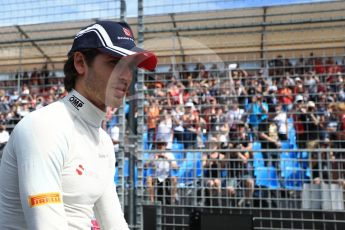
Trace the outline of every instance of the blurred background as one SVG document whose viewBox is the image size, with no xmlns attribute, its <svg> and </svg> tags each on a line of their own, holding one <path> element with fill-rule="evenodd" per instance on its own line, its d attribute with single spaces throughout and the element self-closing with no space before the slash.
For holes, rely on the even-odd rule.
<svg viewBox="0 0 345 230">
<path fill-rule="evenodd" d="M 135 80 L 121 108 L 108 110 L 103 126 L 113 140 L 117 162 L 114 180 L 128 222 L 132 229 L 306 229 L 345 229 L 344 195 L 345 181 L 345 79 L 345 1 L 271 0 L 193 0 L 183 1 L 129 0 L 85 0 L 81 1 L 31 0 L 0 1 L 0 148 L 4 147 L 12 130 L 22 117 L 65 96 L 63 66 L 75 34 L 82 28 L 99 20 L 127 21 L 133 29 L 137 44 L 158 54 L 158 66 L 154 72 L 135 71 Z"/>
</svg>

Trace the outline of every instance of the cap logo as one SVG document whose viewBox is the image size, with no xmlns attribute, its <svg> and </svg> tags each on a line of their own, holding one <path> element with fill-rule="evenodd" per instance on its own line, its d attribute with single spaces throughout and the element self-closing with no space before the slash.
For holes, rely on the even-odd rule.
<svg viewBox="0 0 345 230">
<path fill-rule="evenodd" d="M 132 34 L 130 30 L 126 28 L 123 28 L 123 30 L 126 36 L 132 37 Z"/>
</svg>

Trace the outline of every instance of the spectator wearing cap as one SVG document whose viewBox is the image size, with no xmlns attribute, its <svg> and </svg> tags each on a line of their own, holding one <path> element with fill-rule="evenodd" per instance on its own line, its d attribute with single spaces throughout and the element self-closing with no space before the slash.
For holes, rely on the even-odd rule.
<svg viewBox="0 0 345 230">
<path fill-rule="evenodd" d="M 295 80 L 295 85 L 293 91 L 293 95 L 303 94 L 302 95 L 306 92 L 305 91 L 304 84 L 301 78 L 300 77 L 296 77 Z"/>
<path fill-rule="evenodd" d="M 161 114 L 159 123 L 157 129 L 156 139 L 164 140 L 167 144 L 167 148 L 171 148 L 172 141 L 173 137 L 173 123 L 171 114 L 171 110 L 165 109 L 164 109 Z"/>
<path fill-rule="evenodd" d="M 305 148 L 306 146 L 306 133 L 305 126 L 302 120 L 302 114 L 304 114 L 305 108 L 306 106 L 304 102 L 304 97 L 301 95 L 297 95 L 295 99 L 295 104 L 294 108 L 292 112 L 293 122 L 294 120 L 294 126 L 296 133 L 296 141 L 299 148 Z"/>
<path fill-rule="evenodd" d="M 229 138 L 232 139 L 232 135 L 236 133 L 238 130 L 238 125 L 243 122 L 245 121 L 246 115 L 244 109 L 242 109 L 240 108 L 238 103 L 234 102 L 233 102 L 230 109 L 226 114 L 226 122 L 228 123 L 229 131 Z"/>
<path fill-rule="evenodd" d="M 183 120 L 184 136 L 183 134 L 184 140 L 184 147 L 185 149 L 194 148 L 196 144 L 199 126 L 197 118 L 195 114 L 195 110 L 194 105 L 192 102 L 187 102 L 185 105 L 185 113 L 183 116 Z"/>
<path fill-rule="evenodd" d="M 265 164 L 268 165 L 278 166 L 278 161 L 277 163 L 278 156 L 278 152 L 268 151 L 264 151 L 266 150 L 270 150 L 279 149 L 281 146 L 280 140 L 279 138 L 278 127 L 275 120 L 274 119 L 275 113 L 270 113 L 266 119 L 261 122 L 258 128 L 259 140 L 261 142 L 261 146 L 263 150 L 263 157 L 265 161 Z"/>
<path fill-rule="evenodd" d="M 339 118 L 337 114 L 337 108 L 336 103 L 332 103 L 324 105 L 327 106 L 320 119 L 320 125 L 322 128 L 321 139 L 323 140 L 328 139 L 335 144 L 334 145 L 335 149 L 336 148 L 340 146 L 340 143 L 338 143 L 337 138 L 337 133 L 339 130 L 340 125 Z"/>
<path fill-rule="evenodd" d="M 155 149 L 158 151 L 151 156 L 151 161 L 147 163 L 152 166 L 154 171 L 153 176 L 147 176 L 147 189 L 149 194 L 149 198 L 151 202 L 155 202 L 155 186 L 157 189 L 157 193 L 156 200 L 164 203 L 162 204 L 172 204 L 176 203 L 177 199 L 177 178 L 172 171 L 178 169 L 178 166 L 174 156 L 172 153 L 167 151 L 167 143 L 164 139 L 158 138 L 155 143 Z"/>
<path fill-rule="evenodd" d="M 264 93 L 266 100 L 267 105 L 268 103 L 268 113 L 270 113 L 274 112 L 275 105 L 278 103 L 277 93 L 278 91 L 278 80 L 276 79 L 272 79 L 271 84 L 270 82 L 265 92 Z"/>
<path fill-rule="evenodd" d="M 201 105 L 208 104 L 210 102 L 211 96 L 210 92 L 209 91 L 209 83 L 208 85 L 205 81 L 205 83 L 201 83 L 200 85 L 200 89 L 198 94 L 199 100 L 200 98 L 200 103 Z"/>
<path fill-rule="evenodd" d="M 318 113 L 317 114 L 317 109 L 315 104 L 312 100 L 307 102 L 306 107 L 302 107 L 301 112 L 302 112 L 301 117 L 301 121 L 304 125 L 305 134 L 306 146 L 309 149 L 313 149 L 317 147 L 318 139 L 319 141 L 320 129 L 320 117 Z"/>
<path fill-rule="evenodd" d="M 283 105 L 283 110 L 285 111 L 289 111 L 292 109 L 293 105 L 293 96 L 292 91 L 289 86 L 288 83 L 288 81 L 285 77 L 282 82 L 282 87 L 278 92 L 278 98 L 279 102 Z"/>
</svg>

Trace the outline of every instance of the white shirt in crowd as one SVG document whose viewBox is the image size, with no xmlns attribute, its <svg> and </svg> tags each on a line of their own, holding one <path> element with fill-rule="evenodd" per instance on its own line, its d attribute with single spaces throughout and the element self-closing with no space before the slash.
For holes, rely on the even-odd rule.
<svg viewBox="0 0 345 230">
<path fill-rule="evenodd" d="M 114 125 L 116 126 L 114 126 L 111 128 L 110 129 L 110 136 L 113 141 L 119 141 L 120 130 L 118 126 Z M 115 152 L 119 151 L 119 144 L 114 144 L 114 150 Z"/>
<path fill-rule="evenodd" d="M 164 158 L 159 158 L 154 161 L 155 167 L 155 175 L 159 182 L 162 182 L 170 176 L 171 169 L 171 165 L 175 160 L 175 158 L 173 154 L 169 152 L 166 152 L 161 154 L 165 156 L 165 160 Z"/>
<path fill-rule="evenodd" d="M 9 135 L 8 131 L 4 130 L 1 132 L 0 133 L 0 144 L 6 143 L 9 139 Z"/>
<path fill-rule="evenodd" d="M 232 125 L 236 124 L 240 121 L 242 121 L 244 116 L 245 116 L 245 111 L 242 109 L 238 108 L 235 110 L 233 109 L 228 111 L 226 115 L 226 119 L 228 123 L 230 129 L 232 126 Z"/>
<path fill-rule="evenodd" d="M 281 134 L 287 134 L 287 114 L 285 112 L 281 112 L 275 116 L 274 119 L 274 120 L 278 127 L 278 133 Z"/>
<path fill-rule="evenodd" d="M 167 144 L 167 149 L 170 149 L 172 145 L 172 120 L 170 119 L 166 119 L 162 121 L 161 121 L 158 126 L 156 139 L 160 139 L 164 140 Z"/>
</svg>

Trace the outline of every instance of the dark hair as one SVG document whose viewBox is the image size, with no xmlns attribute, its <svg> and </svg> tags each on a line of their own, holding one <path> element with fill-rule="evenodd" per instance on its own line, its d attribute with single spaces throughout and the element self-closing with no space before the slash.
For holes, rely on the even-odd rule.
<svg viewBox="0 0 345 230">
<path fill-rule="evenodd" d="M 68 57 L 68 58 L 64 65 L 64 76 L 65 74 L 64 83 L 65 89 L 69 92 L 75 87 L 77 76 L 78 78 L 78 73 L 74 65 L 74 53 Z M 101 52 L 100 51 L 96 49 L 85 49 L 79 51 L 84 55 L 85 59 L 86 62 L 89 67 L 92 66 L 92 63 L 97 55 Z"/>
</svg>

